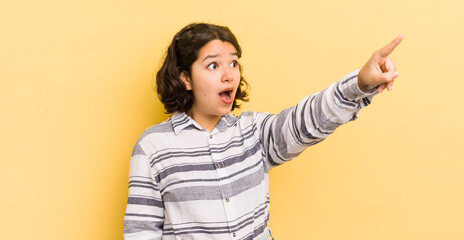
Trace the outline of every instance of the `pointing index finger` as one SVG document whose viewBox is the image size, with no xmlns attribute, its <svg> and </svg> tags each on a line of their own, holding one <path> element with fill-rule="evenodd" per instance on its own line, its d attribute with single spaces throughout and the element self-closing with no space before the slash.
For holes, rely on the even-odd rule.
<svg viewBox="0 0 464 240">
<path fill-rule="evenodd" d="M 404 36 L 402 35 L 404 34 L 400 34 L 399 36 L 394 39 L 391 43 L 384 47 L 379 50 L 378 52 L 381 57 L 386 57 L 392 53 L 393 51 L 399 44 L 402 40 Z"/>
</svg>

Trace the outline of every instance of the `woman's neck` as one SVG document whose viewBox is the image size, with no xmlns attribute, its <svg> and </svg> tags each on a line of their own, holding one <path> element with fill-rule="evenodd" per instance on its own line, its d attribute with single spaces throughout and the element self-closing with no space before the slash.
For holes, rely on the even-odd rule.
<svg viewBox="0 0 464 240">
<path fill-rule="evenodd" d="M 201 114 L 194 114 L 193 111 L 187 111 L 186 114 L 188 115 L 196 122 L 202 127 L 207 130 L 207 131 L 212 132 L 221 118 L 221 116 L 205 116 Z"/>
</svg>

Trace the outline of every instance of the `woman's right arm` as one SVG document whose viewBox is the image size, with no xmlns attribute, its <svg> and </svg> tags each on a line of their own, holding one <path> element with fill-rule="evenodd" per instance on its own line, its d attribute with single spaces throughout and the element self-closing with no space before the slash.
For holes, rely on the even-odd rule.
<svg viewBox="0 0 464 240">
<path fill-rule="evenodd" d="M 149 163 L 148 158 L 138 142 L 134 148 L 130 162 L 129 175 L 129 189 L 127 205 L 124 220 L 124 229 L 123 234 L 125 240 L 161 240 L 164 222 L 164 206 L 160 192 L 159 185 L 153 177 L 152 169 Z"/>
</svg>

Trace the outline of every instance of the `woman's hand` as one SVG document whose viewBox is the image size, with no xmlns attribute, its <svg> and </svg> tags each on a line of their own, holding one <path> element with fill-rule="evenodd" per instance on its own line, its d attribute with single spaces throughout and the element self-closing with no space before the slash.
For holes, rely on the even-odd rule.
<svg viewBox="0 0 464 240">
<path fill-rule="evenodd" d="M 395 78 L 398 77 L 398 72 L 396 72 L 396 68 L 392 60 L 389 56 L 402 40 L 404 35 L 400 34 L 399 36 L 394 39 L 391 43 L 384 47 L 374 52 L 372 56 L 364 66 L 363 66 L 358 75 L 358 86 L 362 91 L 367 92 L 368 90 L 378 86 L 377 90 L 380 94 L 386 87 L 391 92 L 393 84 Z"/>
</svg>

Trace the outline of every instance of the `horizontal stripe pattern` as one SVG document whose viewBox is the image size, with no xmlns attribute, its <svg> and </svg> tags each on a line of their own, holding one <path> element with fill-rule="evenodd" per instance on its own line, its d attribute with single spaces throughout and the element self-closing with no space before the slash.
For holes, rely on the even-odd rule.
<svg viewBox="0 0 464 240">
<path fill-rule="evenodd" d="M 133 149 L 129 171 L 129 194 L 124 224 L 124 239 L 167 239 L 219 239 L 244 240 L 261 239 L 268 236 L 269 206 L 268 174 L 269 170 L 296 157 L 306 148 L 322 141 L 341 125 L 357 118 L 359 110 L 370 104 L 375 93 L 362 93 L 357 86 L 357 70 L 320 92 L 306 97 L 295 106 L 284 110 L 278 114 L 251 112 L 245 112 L 238 116 L 230 114 L 223 117 L 211 133 L 205 130 L 185 113 L 176 113 L 164 122 L 150 127 L 141 136 Z"/>
</svg>

